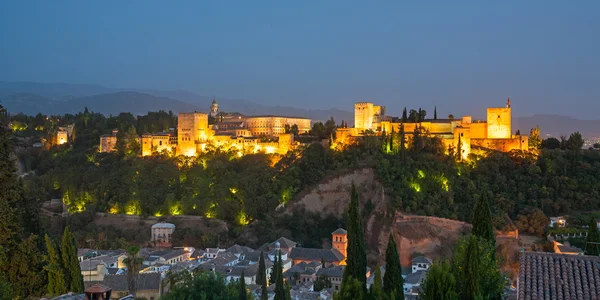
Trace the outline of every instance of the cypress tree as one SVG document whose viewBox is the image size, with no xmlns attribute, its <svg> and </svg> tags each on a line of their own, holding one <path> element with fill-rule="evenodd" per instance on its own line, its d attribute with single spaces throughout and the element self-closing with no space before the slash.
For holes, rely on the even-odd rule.
<svg viewBox="0 0 600 300">
<path fill-rule="evenodd" d="M 260 255 L 258 271 L 256 279 L 256 284 L 259 285 L 266 285 L 267 282 L 266 277 L 266 269 L 265 265 L 264 254 L 262 250 L 260 254 Z"/>
<path fill-rule="evenodd" d="M 462 160 L 462 143 L 460 133 L 458 136 L 458 140 L 456 152 L 456 158 L 459 162 L 460 161 Z"/>
<path fill-rule="evenodd" d="M 387 152 L 393 152 L 395 151 L 394 146 L 394 129 L 392 125 L 391 133 L 389 139 L 389 147 L 388 145 L 389 151 Z"/>
<path fill-rule="evenodd" d="M 419 108 L 417 119 L 418 122 L 421 122 L 422 120 L 422 110 L 423 109 Z"/>
<path fill-rule="evenodd" d="M 600 256 L 600 232 L 598 229 L 596 220 L 592 217 L 590 220 L 587 239 L 586 240 L 586 255 L 596 256 Z"/>
<path fill-rule="evenodd" d="M 401 123 L 400 126 L 400 151 L 403 157 L 405 154 L 406 147 L 405 142 L 405 132 L 403 123 Z"/>
<path fill-rule="evenodd" d="M 407 111 L 406 107 L 405 107 L 402 114 L 402 122 L 406 122 L 408 120 Z"/>
<path fill-rule="evenodd" d="M 244 272 L 242 269 L 242 271 L 239 284 L 239 299 L 242 300 L 247 300 L 247 291 L 246 289 Z"/>
<path fill-rule="evenodd" d="M 77 252 L 74 239 L 70 231 L 68 225 L 64 231 L 62 239 L 61 248 L 62 263 L 65 271 L 65 278 L 66 286 L 70 292 L 80 293 L 84 291 L 83 277 L 82 276 L 79 263 L 77 256 Z"/>
<path fill-rule="evenodd" d="M 489 242 L 495 246 L 495 236 L 492 222 L 491 213 L 488 201 L 488 193 L 484 190 L 481 194 L 475 208 L 472 225 L 472 234 Z"/>
<path fill-rule="evenodd" d="M 382 132 L 382 140 L 381 145 L 383 154 L 384 153 L 388 153 L 389 151 L 389 145 L 387 135 L 385 129 L 385 127 Z"/>
<path fill-rule="evenodd" d="M 277 256 L 275 256 L 275 260 L 273 263 L 270 279 L 270 283 L 269 285 L 275 284 L 277 282 L 278 270 L 278 263 Z"/>
<path fill-rule="evenodd" d="M 349 278 L 353 278 L 359 281 L 364 292 L 366 292 L 366 250 L 364 236 L 359 210 L 359 195 L 353 182 L 351 190 L 351 196 L 348 214 L 348 237 L 347 264 L 343 276 L 342 285 L 347 282 Z"/>
<path fill-rule="evenodd" d="M 437 120 L 437 108 L 438 107 L 434 106 L 434 120 Z"/>
<path fill-rule="evenodd" d="M 450 265 L 446 260 L 432 265 L 428 273 L 425 281 L 422 285 L 423 291 L 421 295 L 419 295 L 421 300 L 453 300 L 458 298 L 458 295 L 456 291 L 456 280 L 450 269 Z"/>
<path fill-rule="evenodd" d="M 276 270 L 277 274 L 275 290 L 275 295 L 274 300 L 286 300 L 286 292 L 283 280 L 282 269 L 281 256 L 281 252 L 279 252 L 277 262 L 276 261 L 277 266 Z"/>
<path fill-rule="evenodd" d="M 381 269 L 378 265 L 375 270 L 374 279 L 374 281 L 370 288 L 370 299 L 374 300 L 383 299 L 383 293 L 382 286 L 383 288 L 381 273 Z"/>
<path fill-rule="evenodd" d="M 401 267 L 400 258 L 397 249 L 396 244 L 393 238 L 393 233 L 390 233 L 388 245 L 386 251 L 386 271 L 383 280 L 383 289 L 385 293 L 389 295 L 393 293 L 397 294 L 396 299 L 404 299 L 403 294 L 403 280 L 401 271 Z"/>
<path fill-rule="evenodd" d="M 46 260 L 48 264 L 43 268 L 47 271 L 48 283 L 47 289 L 49 294 L 54 295 L 61 295 L 67 292 L 66 288 L 66 284 L 64 278 L 63 269 L 61 263 L 61 259 L 57 249 L 54 243 L 46 233 L 45 238 L 45 242 L 47 250 L 47 255 Z"/>
</svg>

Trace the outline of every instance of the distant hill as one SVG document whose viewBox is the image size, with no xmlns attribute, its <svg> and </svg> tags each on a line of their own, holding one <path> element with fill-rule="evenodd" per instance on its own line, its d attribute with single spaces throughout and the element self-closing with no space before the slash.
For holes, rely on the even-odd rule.
<svg viewBox="0 0 600 300">
<path fill-rule="evenodd" d="M 214 97 L 203 96 L 187 91 L 178 90 L 174 91 L 167 91 L 148 89 L 110 88 L 97 85 L 58 83 L 15 82 L 0 82 L 0 102 L 5 104 L 12 112 L 23 112 L 27 114 L 36 114 L 40 112 L 47 114 L 55 114 L 80 111 L 87 105 L 89 109 L 100 112 L 113 114 L 125 111 L 130 111 L 135 114 L 158 110 L 171 110 L 175 113 L 194 110 L 207 112 Z M 246 115 L 280 115 L 304 117 L 310 118 L 314 121 L 324 121 L 333 116 L 337 122 L 344 120 L 352 124 L 353 118 L 353 112 L 333 108 L 325 110 L 310 110 L 300 109 L 288 106 L 266 106 L 245 100 L 228 99 L 217 97 L 221 111 L 239 112 Z M 92 101 L 107 101 L 99 107 Z M 127 96 L 122 92 L 135 92 Z M 28 96 L 32 100 L 25 100 Z M 191 105 L 187 107 L 184 103 Z M 125 102 L 120 103 L 119 99 Z M 94 98 L 89 96 L 99 96 Z"/>
<path fill-rule="evenodd" d="M 184 111 L 196 111 L 201 110 L 197 107 L 188 103 L 173 99 L 134 92 L 119 92 L 76 98 L 68 100 L 56 100 L 32 94 L 15 94 L 0 98 L 0 102 L 12 113 L 24 113 L 30 115 L 34 115 L 40 112 L 47 114 L 54 114 L 75 113 L 83 111 L 86 107 L 91 111 L 98 112 L 107 115 L 113 114 L 114 115 L 124 112 L 130 112 L 135 115 L 141 114 L 145 114 L 149 111 L 156 111 L 161 110 L 177 112 Z"/>
<path fill-rule="evenodd" d="M 596 137 L 600 137 L 600 120 L 580 120 L 566 116 L 554 115 L 536 115 L 529 117 L 517 117 L 513 118 L 513 131 L 520 129 L 523 134 L 529 134 L 529 130 L 539 125 L 542 137 L 546 139 L 547 135 L 559 137 L 562 135 L 568 136 L 572 133 L 578 131 L 582 134 L 584 138 Z"/>
</svg>

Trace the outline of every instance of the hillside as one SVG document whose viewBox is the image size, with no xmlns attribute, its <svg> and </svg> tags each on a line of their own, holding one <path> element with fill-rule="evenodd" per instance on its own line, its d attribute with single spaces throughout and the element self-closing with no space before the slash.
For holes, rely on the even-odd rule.
<svg viewBox="0 0 600 300">
<path fill-rule="evenodd" d="M 530 117 L 517 117 L 513 118 L 513 131 L 520 129 L 523 134 L 528 134 L 530 129 L 539 125 L 542 137 L 544 138 L 548 135 L 558 137 L 564 135 L 568 137 L 571 133 L 578 131 L 582 134 L 584 138 L 595 137 L 600 137 L 600 120 L 580 120 L 566 116 L 556 115 L 535 115 Z"/>
</svg>

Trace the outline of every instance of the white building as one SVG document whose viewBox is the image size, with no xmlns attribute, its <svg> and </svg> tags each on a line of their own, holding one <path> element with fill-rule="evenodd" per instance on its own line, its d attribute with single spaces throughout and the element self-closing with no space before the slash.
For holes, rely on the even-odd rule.
<svg viewBox="0 0 600 300">
<path fill-rule="evenodd" d="M 551 217 L 550 220 L 549 227 L 553 228 L 556 227 L 565 227 L 567 223 L 565 217 L 561 216 L 557 217 Z"/>
<path fill-rule="evenodd" d="M 412 261 L 412 273 L 414 273 L 418 271 L 428 271 L 432 264 L 431 260 L 423 256 L 417 256 L 419 257 L 415 257 Z"/>
<path fill-rule="evenodd" d="M 151 234 L 152 242 L 154 242 L 157 247 L 172 247 L 172 235 L 175 229 L 175 225 L 170 223 L 161 222 L 156 224 L 152 225 L 151 230 Z"/>
</svg>

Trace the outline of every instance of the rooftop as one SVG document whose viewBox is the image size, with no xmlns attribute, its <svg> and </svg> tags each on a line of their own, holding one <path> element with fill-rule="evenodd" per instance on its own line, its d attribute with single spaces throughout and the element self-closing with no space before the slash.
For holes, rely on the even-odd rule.
<svg viewBox="0 0 600 300">
<path fill-rule="evenodd" d="M 84 282 L 86 288 L 91 287 L 95 285 L 100 284 L 107 287 L 112 288 L 113 292 L 122 291 L 128 291 L 128 284 L 127 275 L 106 275 L 103 282 Z M 161 280 L 161 273 L 143 273 L 138 275 L 137 282 L 137 291 L 148 290 L 157 290 L 160 288 Z"/>
<path fill-rule="evenodd" d="M 347 234 L 347 231 L 346 230 L 342 228 L 338 228 L 338 229 L 331 233 L 334 234 Z"/>
<path fill-rule="evenodd" d="M 175 225 L 174 224 L 161 222 L 162 223 L 157 223 L 151 226 L 152 229 L 157 228 L 170 228 L 175 229 Z"/>
<path fill-rule="evenodd" d="M 405 283 L 415 285 L 419 285 L 425 280 L 427 272 L 422 270 L 412 273 L 408 274 L 404 280 Z"/>
<path fill-rule="evenodd" d="M 317 272 L 317 276 L 326 276 L 330 278 L 335 277 L 342 277 L 345 269 L 345 266 L 331 266 L 333 267 L 326 268 L 322 268 Z"/>
<path fill-rule="evenodd" d="M 520 267 L 518 293 L 518 299 L 591 299 L 600 294 L 600 258 L 592 256 L 533 252 L 522 252 L 520 259 Z"/>
<path fill-rule="evenodd" d="M 331 249 L 321 249 L 311 248 L 293 247 L 290 253 L 289 257 L 294 260 L 319 260 L 319 262 L 322 258 L 325 262 L 336 262 L 344 260 L 344 255 L 335 248 Z"/>
<path fill-rule="evenodd" d="M 419 257 L 416 257 L 412 260 L 412 264 L 431 264 L 432 262 L 429 258 L 422 256 L 417 256 Z"/>
</svg>

